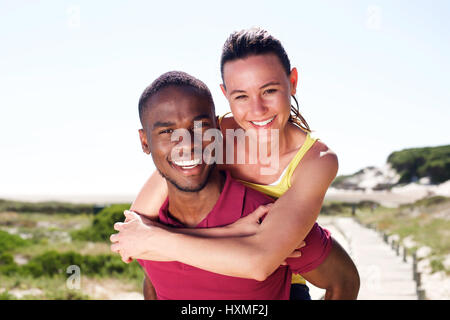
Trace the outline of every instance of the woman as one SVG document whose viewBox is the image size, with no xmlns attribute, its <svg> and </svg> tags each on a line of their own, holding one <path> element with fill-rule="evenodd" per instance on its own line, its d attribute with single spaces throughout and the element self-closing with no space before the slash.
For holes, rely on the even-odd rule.
<svg viewBox="0 0 450 320">
<path fill-rule="evenodd" d="M 294 96 L 296 92 L 298 74 L 295 68 L 291 69 L 289 59 L 280 42 L 263 30 L 257 28 L 234 33 L 228 38 L 224 46 L 221 60 L 222 90 L 229 103 L 233 117 L 220 118 L 220 126 L 226 140 L 226 130 L 242 128 L 246 131 L 255 133 L 250 139 L 262 140 L 262 128 L 269 132 L 266 142 L 279 151 L 279 166 L 271 167 L 264 163 L 224 164 L 221 169 L 229 170 L 234 178 L 238 179 L 249 186 L 278 199 L 271 207 L 263 223 L 257 224 L 263 209 L 227 227 L 203 230 L 185 230 L 192 235 L 201 235 L 196 244 L 202 243 L 202 247 L 209 248 L 201 259 L 217 273 L 221 273 L 221 253 L 232 252 L 236 255 L 236 268 L 241 268 L 247 261 L 262 278 L 272 273 L 303 241 L 317 219 L 326 191 L 336 175 L 338 167 L 337 157 L 325 144 L 310 137 L 310 128 L 297 109 L 291 106 L 291 97 L 297 102 Z M 146 183 L 130 209 L 152 218 L 157 218 L 159 209 L 167 196 L 167 187 L 165 181 L 156 171 Z M 299 276 L 293 276 L 293 282 L 305 299 L 309 297 L 308 290 L 303 279 Z M 183 242 L 185 249 L 179 252 L 191 252 L 188 240 Z M 219 234 L 222 238 L 212 244 L 207 236 L 215 237 Z M 272 139 L 270 133 L 278 130 L 278 139 Z M 250 152 L 249 147 L 246 143 L 245 150 L 247 160 Z M 251 265 L 254 261 L 258 261 L 257 265 Z M 238 146 L 234 144 L 235 154 Z"/>
</svg>

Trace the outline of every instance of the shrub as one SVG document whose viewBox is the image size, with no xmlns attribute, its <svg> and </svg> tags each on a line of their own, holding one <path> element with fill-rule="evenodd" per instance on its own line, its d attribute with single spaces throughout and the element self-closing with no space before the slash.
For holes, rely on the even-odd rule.
<svg viewBox="0 0 450 320">
<path fill-rule="evenodd" d="M 0 293 L 0 300 L 17 300 L 17 298 L 13 295 L 8 292 L 9 291 L 5 291 Z"/>
<path fill-rule="evenodd" d="M 11 234 L 7 232 L 0 230 L 0 253 L 20 247 L 25 246 L 30 244 L 30 242 L 24 239 L 17 235 Z"/>
<path fill-rule="evenodd" d="M 17 272 L 19 268 L 14 259 L 12 255 L 8 253 L 0 253 L 0 274 L 9 275 L 13 274 Z"/>
<path fill-rule="evenodd" d="M 130 209 L 130 204 L 115 204 L 117 205 L 112 205 L 101 210 L 95 217 L 93 221 L 92 225 L 84 229 L 79 230 L 72 232 L 71 237 L 75 240 L 98 241 L 108 241 L 111 234 L 116 233 L 113 227 L 114 223 L 124 221 L 123 211 Z"/>
<path fill-rule="evenodd" d="M 95 205 L 91 204 L 78 204 L 59 202 L 54 201 L 40 202 L 32 202 L 14 201 L 10 200 L 0 199 L 0 212 L 8 211 L 19 212 L 25 212 L 46 213 L 50 214 L 63 213 L 77 214 L 82 213 L 86 213 L 90 214 L 94 213 Z"/>
<path fill-rule="evenodd" d="M 450 145 L 445 146 L 407 149 L 391 153 L 387 160 L 400 175 L 399 183 L 408 183 L 412 181 L 416 178 L 427 177 L 430 177 L 432 183 L 439 183 L 444 182 L 450 179 Z"/>
<path fill-rule="evenodd" d="M 19 266 L 14 262 L 11 255 L 7 255 L 5 259 L 5 265 L 0 265 L 0 272 L 4 274 L 19 274 L 23 276 L 41 277 L 42 276 L 66 276 L 67 267 L 71 265 L 80 266 L 81 274 L 88 275 L 93 275 L 110 277 L 111 276 L 122 276 L 126 278 L 138 278 L 142 276 L 142 272 L 139 264 L 135 261 L 129 264 L 122 262 L 119 255 L 106 254 L 91 256 L 93 255 L 82 255 L 72 251 L 61 253 L 53 251 L 47 251 L 40 255 L 34 257 L 25 265 Z"/>
</svg>

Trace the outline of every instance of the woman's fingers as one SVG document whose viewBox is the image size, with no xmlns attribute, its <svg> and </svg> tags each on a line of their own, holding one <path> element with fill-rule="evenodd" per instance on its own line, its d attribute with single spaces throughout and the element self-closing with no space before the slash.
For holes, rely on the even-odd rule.
<svg viewBox="0 0 450 320">
<path fill-rule="evenodd" d="M 298 250 L 294 251 L 287 257 L 290 258 L 296 258 L 301 256 L 301 254 L 302 256 L 301 251 L 296 251 Z"/>
<path fill-rule="evenodd" d="M 291 258 L 297 258 L 302 256 L 301 252 L 296 250 L 297 251 L 294 251 L 289 255 L 286 257 L 286 259 Z M 287 261 L 286 260 L 281 263 L 282 267 L 283 266 L 287 265 Z"/>
<path fill-rule="evenodd" d="M 117 234 L 112 234 L 110 237 L 110 241 L 114 243 L 118 242 L 120 240 L 118 239 L 119 235 L 118 232 Z"/>
<path fill-rule="evenodd" d="M 298 250 L 306 245 L 307 244 L 303 241 L 297 249 L 296 249 L 290 254 L 285 258 L 296 258 L 301 257 L 302 254 L 300 250 Z M 280 265 L 287 265 L 286 260 Z"/>
<path fill-rule="evenodd" d="M 125 223 L 118 222 L 114 224 L 114 230 L 119 231 L 121 231 L 122 227 L 124 224 Z"/>
<path fill-rule="evenodd" d="M 301 241 L 303 242 L 296 248 L 298 249 L 302 248 L 306 246 L 306 242 L 305 241 Z"/>
<path fill-rule="evenodd" d="M 267 204 L 269 205 L 261 205 L 251 214 L 255 220 L 256 220 L 260 223 L 262 219 L 268 212 L 272 204 Z"/>
</svg>

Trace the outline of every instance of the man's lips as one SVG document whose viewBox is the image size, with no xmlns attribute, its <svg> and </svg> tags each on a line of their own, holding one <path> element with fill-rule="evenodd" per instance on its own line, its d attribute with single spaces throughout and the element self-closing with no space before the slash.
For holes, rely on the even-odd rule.
<svg viewBox="0 0 450 320">
<path fill-rule="evenodd" d="M 194 175 L 200 173 L 204 165 L 201 160 L 202 159 L 195 159 L 193 160 L 189 160 L 169 161 L 169 162 L 172 167 L 184 175 Z"/>
</svg>

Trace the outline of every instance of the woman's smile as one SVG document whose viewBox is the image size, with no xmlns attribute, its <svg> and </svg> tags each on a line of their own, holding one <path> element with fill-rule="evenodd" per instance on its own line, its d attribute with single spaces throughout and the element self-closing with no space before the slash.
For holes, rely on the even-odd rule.
<svg viewBox="0 0 450 320">
<path fill-rule="evenodd" d="M 266 129 L 270 127 L 273 123 L 275 119 L 278 116 L 274 115 L 276 116 L 272 116 L 272 117 L 265 120 L 258 120 L 260 121 L 253 120 L 249 121 L 253 126 L 254 127 L 260 129 Z"/>
</svg>

